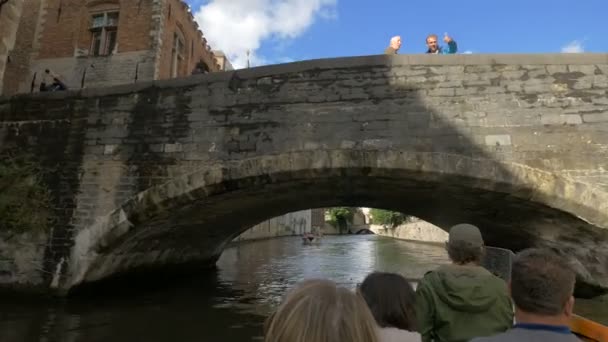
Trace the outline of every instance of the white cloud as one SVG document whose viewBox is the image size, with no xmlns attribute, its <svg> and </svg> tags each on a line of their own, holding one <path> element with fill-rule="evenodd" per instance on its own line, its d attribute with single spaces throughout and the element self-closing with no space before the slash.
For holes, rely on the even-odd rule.
<svg viewBox="0 0 608 342">
<path fill-rule="evenodd" d="M 473 51 L 469 50 L 467 50 L 462 53 L 464 54 L 473 54 Z"/>
<path fill-rule="evenodd" d="M 245 67 L 247 63 L 247 51 L 250 51 L 250 60 L 252 65 L 260 65 L 270 61 L 256 53 L 263 41 L 270 39 L 280 44 L 293 39 L 305 32 L 314 22 L 316 18 L 331 19 L 337 16 L 335 7 L 338 0 L 211 0 L 195 11 L 195 18 L 212 48 L 224 51 L 236 69 Z"/>
<path fill-rule="evenodd" d="M 584 46 L 583 41 L 578 40 L 574 40 L 562 47 L 561 52 L 564 53 L 580 53 L 584 52 Z"/>
</svg>

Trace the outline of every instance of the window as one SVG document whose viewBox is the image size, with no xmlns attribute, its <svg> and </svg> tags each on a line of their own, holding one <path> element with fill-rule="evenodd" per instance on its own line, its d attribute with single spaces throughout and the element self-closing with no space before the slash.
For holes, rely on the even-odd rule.
<svg viewBox="0 0 608 342">
<path fill-rule="evenodd" d="M 181 35 L 177 33 L 174 33 L 174 39 L 172 51 L 171 66 L 171 77 L 175 77 L 179 76 L 179 73 L 182 68 L 183 63 L 184 65 L 184 41 Z"/>
<path fill-rule="evenodd" d="M 91 47 L 90 54 L 96 56 L 105 55 L 109 55 L 113 53 L 116 47 L 117 39 L 117 30 L 119 14 L 118 12 L 105 12 L 92 15 L 91 28 Z"/>
</svg>

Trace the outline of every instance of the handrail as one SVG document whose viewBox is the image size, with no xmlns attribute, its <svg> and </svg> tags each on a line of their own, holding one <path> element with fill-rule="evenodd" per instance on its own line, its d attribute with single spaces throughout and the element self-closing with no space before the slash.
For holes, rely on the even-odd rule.
<svg viewBox="0 0 608 342">
<path fill-rule="evenodd" d="M 588 341 L 599 342 L 608 342 L 608 326 L 603 325 L 578 315 L 573 315 L 570 321 L 569 325 L 572 332 Z"/>
</svg>

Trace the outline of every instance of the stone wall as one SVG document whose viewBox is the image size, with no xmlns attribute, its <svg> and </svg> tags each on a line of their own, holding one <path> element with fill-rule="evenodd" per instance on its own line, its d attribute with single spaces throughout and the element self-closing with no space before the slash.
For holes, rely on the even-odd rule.
<svg viewBox="0 0 608 342">
<path fill-rule="evenodd" d="M 262 239 L 269 238 L 287 236 L 301 235 L 305 232 L 311 232 L 311 209 L 302 211 L 290 213 L 268 220 L 256 225 L 243 233 L 233 240 L 233 242 Z"/>
<path fill-rule="evenodd" d="M 442 229 L 430 223 L 423 221 L 416 221 L 400 225 L 394 228 L 390 228 L 380 225 L 371 225 L 370 228 L 375 234 L 399 239 L 406 240 L 429 243 L 440 243 L 442 244 L 448 240 L 448 233 Z"/>
<path fill-rule="evenodd" d="M 608 193 L 607 123 L 608 55 L 373 56 L 311 61 L 198 76 L 173 81 L 142 83 L 114 88 L 18 97 L 0 100 L 0 150 L 10 147 L 33 154 L 55 172 L 49 174 L 48 186 L 54 194 L 57 219 L 45 256 L 45 274 L 59 274 L 59 284 L 65 288 L 120 272 L 149 267 L 171 268 L 176 265 L 212 263 L 234 236 L 269 217 L 310 207 L 359 206 L 383 208 L 408 213 L 444 228 L 463 221 L 479 225 L 489 244 L 516 250 L 530 246 L 544 246 L 558 249 L 579 260 L 581 278 L 608 288 Z"/>
<path fill-rule="evenodd" d="M 76 89 L 94 87 L 105 87 L 120 84 L 131 84 L 140 81 L 152 80 L 154 76 L 154 68 L 155 62 L 153 53 L 149 51 L 130 52 L 118 53 L 110 56 L 90 57 L 86 57 L 78 58 L 74 57 L 39 59 L 32 62 L 28 79 L 31 80 L 36 73 L 35 91 L 38 91 L 39 85 L 43 78 L 45 69 L 49 69 L 60 76 L 69 89 Z M 19 91 L 24 92 L 29 91 L 30 84 L 24 83 Z"/>
<path fill-rule="evenodd" d="M 45 282 L 44 262 L 48 236 L 45 232 L 8 232 L 0 229 L 0 288 L 12 288 L 19 289 L 37 287 L 46 287 Z"/>
</svg>

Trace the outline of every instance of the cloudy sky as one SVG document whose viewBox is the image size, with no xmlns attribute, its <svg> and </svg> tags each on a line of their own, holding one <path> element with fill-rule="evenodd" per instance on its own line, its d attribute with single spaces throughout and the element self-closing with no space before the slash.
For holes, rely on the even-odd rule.
<svg viewBox="0 0 608 342">
<path fill-rule="evenodd" d="M 377 54 L 383 51 L 392 35 L 402 35 L 405 44 L 399 53 L 424 53 L 424 38 L 429 32 L 442 35 L 446 32 L 458 41 L 461 53 L 487 53 L 608 52 L 608 0 L 437 0 L 433 1 L 419 0 L 398 1 L 394 0 L 187 0 L 202 30 L 213 48 L 225 51 L 236 68 L 246 66 L 248 50 L 252 66 L 318 58 Z"/>
</svg>

